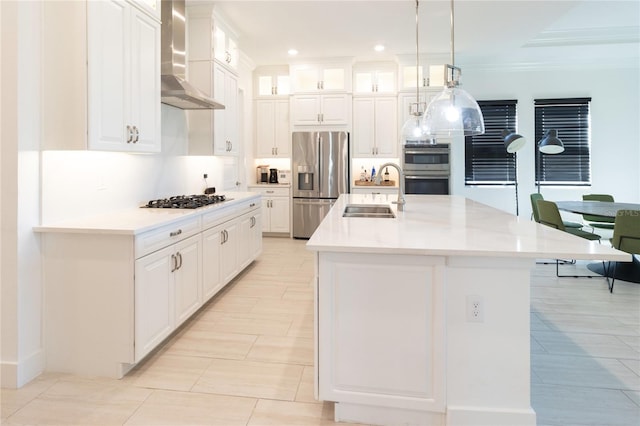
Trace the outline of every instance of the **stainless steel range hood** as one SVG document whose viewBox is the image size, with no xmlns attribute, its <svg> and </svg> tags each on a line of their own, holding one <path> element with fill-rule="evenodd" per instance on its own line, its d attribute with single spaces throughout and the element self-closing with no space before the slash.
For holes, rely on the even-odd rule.
<svg viewBox="0 0 640 426">
<path fill-rule="evenodd" d="M 184 0 L 162 0 L 161 5 L 161 16 L 162 20 L 161 37 L 161 102 L 184 110 L 211 109 L 225 109 L 223 105 L 203 93 L 198 89 L 187 82 L 185 77 L 186 67 L 185 26 L 186 17 Z"/>
</svg>

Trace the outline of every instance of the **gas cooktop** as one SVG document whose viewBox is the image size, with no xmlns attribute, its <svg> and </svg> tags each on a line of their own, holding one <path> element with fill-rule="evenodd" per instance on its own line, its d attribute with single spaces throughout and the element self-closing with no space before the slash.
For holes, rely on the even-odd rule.
<svg viewBox="0 0 640 426">
<path fill-rule="evenodd" d="M 227 199 L 225 195 L 181 195 L 177 196 L 173 196 L 169 198 L 152 200 L 142 207 L 147 208 L 160 208 L 183 209 L 194 209 L 205 206 L 231 200 L 232 199 Z"/>
</svg>

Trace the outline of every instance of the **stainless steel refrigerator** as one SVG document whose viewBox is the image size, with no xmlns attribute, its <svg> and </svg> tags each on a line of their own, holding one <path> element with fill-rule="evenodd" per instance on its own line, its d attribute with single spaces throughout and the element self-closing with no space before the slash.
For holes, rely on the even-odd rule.
<svg viewBox="0 0 640 426">
<path fill-rule="evenodd" d="M 292 148 L 293 202 L 292 210 L 293 218 L 293 238 L 310 238 L 333 204 L 340 194 L 349 193 L 350 171 L 349 133 L 340 131 L 327 132 L 318 131 L 314 132 L 292 132 Z"/>
</svg>

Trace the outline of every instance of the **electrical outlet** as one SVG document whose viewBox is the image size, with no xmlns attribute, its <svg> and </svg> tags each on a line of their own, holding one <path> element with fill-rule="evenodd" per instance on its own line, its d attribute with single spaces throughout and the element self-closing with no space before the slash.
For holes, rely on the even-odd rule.
<svg viewBox="0 0 640 426">
<path fill-rule="evenodd" d="M 466 312 L 467 322 L 484 322 L 484 306 L 483 301 L 481 296 L 477 295 L 468 295 L 466 299 Z"/>
</svg>

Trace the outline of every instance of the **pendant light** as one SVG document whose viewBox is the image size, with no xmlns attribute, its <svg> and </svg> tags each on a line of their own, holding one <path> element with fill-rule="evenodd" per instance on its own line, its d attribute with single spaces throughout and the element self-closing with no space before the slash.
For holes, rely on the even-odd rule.
<svg viewBox="0 0 640 426">
<path fill-rule="evenodd" d="M 455 66 L 454 23 L 454 0 L 450 1 L 450 29 L 451 65 L 446 65 L 446 88 L 429 103 L 423 118 L 423 126 L 430 135 L 439 136 L 448 136 L 459 134 L 466 136 L 479 135 L 485 132 L 484 120 L 479 105 L 472 96 L 458 86 L 461 73 L 461 69 Z"/>
<path fill-rule="evenodd" d="M 419 17 L 418 13 L 419 7 L 419 0 L 416 0 L 416 102 L 410 104 L 410 116 L 404 124 L 401 131 L 402 143 L 416 144 L 435 143 L 435 141 L 428 135 L 422 119 L 426 104 L 420 102 L 419 83 L 419 42 L 418 44 L 419 36 Z"/>
</svg>

